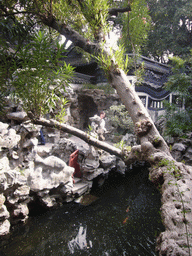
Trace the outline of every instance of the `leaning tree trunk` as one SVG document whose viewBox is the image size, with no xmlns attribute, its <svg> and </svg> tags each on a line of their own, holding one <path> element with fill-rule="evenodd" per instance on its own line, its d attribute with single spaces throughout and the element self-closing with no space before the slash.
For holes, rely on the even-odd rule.
<svg viewBox="0 0 192 256">
<path fill-rule="evenodd" d="M 162 205 L 161 210 L 162 218 L 165 228 L 165 232 L 161 233 L 157 241 L 157 249 L 160 255 L 170 255 L 174 256 L 191 255 L 190 251 L 190 247 L 192 243 L 192 192 L 189 190 L 192 189 L 192 172 L 191 167 L 185 165 L 177 162 L 171 156 L 168 145 L 160 135 L 153 122 L 134 89 L 131 86 L 124 72 L 120 70 L 115 66 L 112 66 L 109 75 L 111 85 L 115 88 L 117 92 L 129 113 L 135 125 L 135 132 L 140 141 L 141 145 L 133 147 L 126 161 L 127 164 L 135 160 L 145 160 L 151 164 L 150 173 L 150 179 L 160 188 L 162 195 Z M 54 16 L 49 15 L 49 17 L 40 17 L 44 24 L 56 30 L 74 43 L 74 45 L 79 47 L 89 53 L 97 55 L 102 50 L 99 44 L 88 40 L 68 26 L 57 21 Z"/>
<path fill-rule="evenodd" d="M 129 113 L 132 119 L 135 126 L 135 132 L 141 143 L 141 144 L 148 141 L 152 143 L 155 147 L 156 148 L 162 151 L 168 155 L 170 155 L 169 149 L 166 143 L 156 128 L 151 118 L 143 104 L 134 89 L 131 85 L 126 75 L 122 70 L 114 69 L 112 68 L 110 73 L 109 75 L 111 84 L 116 90 L 122 101 Z"/>
<path fill-rule="evenodd" d="M 146 109 L 143 105 L 137 94 L 130 84 L 126 76 L 123 71 L 116 69 L 110 71 L 110 82 L 117 92 L 129 113 L 135 125 L 135 132 L 140 141 L 140 145 L 133 147 L 126 162 L 128 164 L 136 160 L 144 160 L 151 164 L 149 175 L 151 180 L 160 190 L 162 195 L 161 199 L 162 203 L 161 212 L 163 223 L 165 227 L 165 232 L 161 233 L 157 240 L 157 250 L 160 255 L 191 255 L 190 248 L 192 245 L 192 168 L 181 163 L 176 162 L 171 155 L 168 146 L 156 128 Z"/>
</svg>

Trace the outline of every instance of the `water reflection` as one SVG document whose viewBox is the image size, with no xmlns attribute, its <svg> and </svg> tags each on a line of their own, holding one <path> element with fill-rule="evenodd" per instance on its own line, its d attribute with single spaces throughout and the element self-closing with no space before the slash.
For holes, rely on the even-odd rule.
<svg viewBox="0 0 192 256">
<path fill-rule="evenodd" d="M 12 235 L 6 245 L 0 244 L 0 250 L 7 256 L 68 256 L 73 255 L 77 256 L 81 255 L 86 256 L 147 256 L 155 255 L 155 244 L 156 236 L 163 228 L 160 219 L 159 209 L 161 205 L 159 192 L 154 187 L 148 180 L 148 172 L 143 171 L 137 174 L 133 174 L 125 179 L 113 179 L 108 181 L 96 194 L 100 198 L 91 205 L 87 206 L 83 206 L 76 204 L 66 204 L 57 210 L 53 210 L 35 218 L 31 218 L 28 224 L 24 227 L 15 229 Z"/>
<path fill-rule="evenodd" d="M 87 243 L 87 237 L 86 239 L 87 231 L 87 225 L 85 228 L 82 226 L 80 226 L 79 229 L 77 236 L 68 242 L 68 246 L 70 251 L 70 253 L 74 254 L 75 250 L 78 249 L 76 250 L 80 249 L 80 250 L 92 248 L 92 241 L 89 240 L 89 243 Z"/>
</svg>

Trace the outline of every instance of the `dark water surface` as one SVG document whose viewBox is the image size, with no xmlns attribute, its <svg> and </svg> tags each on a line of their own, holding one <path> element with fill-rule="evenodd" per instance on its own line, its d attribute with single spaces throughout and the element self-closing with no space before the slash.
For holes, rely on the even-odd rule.
<svg viewBox="0 0 192 256">
<path fill-rule="evenodd" d="M 130 175 L 123 179 L 115 177 L 109 179 L 100 190 L 94 192 L 100 198 L 95 202 L 88 206 L 83 206 L 73 203 L 66 204 L 60 208 L 46 213 L 36 217 L 31 217 L 26 226 L 15 228 L 7 244 L 0 248 L 1 252 L 8 256 L 44 256 L 81 255 L 85 256 L 89 255 L 96 256 L 122 256 L 155 255 L 155 241 L 156 237 L 163 229 L 160 217 L 160 194 L 148 179 L 148 173 L 146 169 L 138 173 Z"/>
</svg>

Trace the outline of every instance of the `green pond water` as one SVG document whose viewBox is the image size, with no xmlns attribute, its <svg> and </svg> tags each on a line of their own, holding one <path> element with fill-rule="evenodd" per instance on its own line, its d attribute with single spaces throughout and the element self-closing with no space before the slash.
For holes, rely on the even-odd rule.
<svg viewBox="0 0 192 256">
<path fill-rule="evenodd" d="M 13 256 L 52 256 L 72 255 L 76 256 L 81 255 L 86 256 L 90 255 L 95 256 L 121 256 L 156 255 L 155 250 L 155 241 L 157 236 L 163 229 L 160 216 L 160 193 L 148 179 L 148 170 L 143 170 L 136 173 L 129 174 L 124 178 L 120 178 L 116 176 L 110 177 L 101 188 L 97 189 L 94 193 L 99 199 L 87 207 L 74 203 L 65 204 L 58 209 L 52 210 L 38 216 L 31 217 L 25 226 L 18 227 L 14 229 L 10 237 L 6 242 L 1 242 L 0 255 Z"/>
</svg>

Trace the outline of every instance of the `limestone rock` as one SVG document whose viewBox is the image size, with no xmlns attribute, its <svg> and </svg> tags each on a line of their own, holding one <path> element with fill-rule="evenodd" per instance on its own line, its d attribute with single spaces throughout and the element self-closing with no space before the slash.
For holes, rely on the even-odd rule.
<svg viewBox="0 0 192 256">
<path fill-rule="evenodd" d="M 26 177 L 20 174 L 22 173 L 19 172 L 14 170 L 10 170 L 5 172 L 4 173 L 4 174 L 6 178 L 6 182 L 7 188 L 11 188 L 11 187 L 15 186 L 15 187 L 24 185 L 26 182 Z"/>
<path fill-rule="evenodd" d="M 7 130 L 9 126 L 8 124 L 0 122 L 0 135 L 3 137 L 7 132 Z"/>
<path fill-rule="evenodd" d="M 16 207 L 13 211 L 11 216 L 12 220 L 12 223 L 16 224 L 17 223 L 21 221 L 23 222 L 28 218 L 29 210 L 26 204 L 25 203 L 21 203 L 21 204 L 16 205 Z"/>
<path fill-rule="evenodd" d="M 0 169 L 1 173 L 3 171 L 8 171 L 10 169 L 9 164 L 9 159 L 5 156 L 1 158 L 0 159 Z"/>
<path fill-rule="evenodd" d="M 181 161 L 183 156 L 184 151 L 186 150 L 186 146 L 184 144 L 180 143 L 174 143 L 174 145 L 173 145 L 171 153 L 174 159 L 178 161 Z"/>
<path fill-rule="evenodd" d="M 72 189 L 72 193 L 76 196 L 74 197 L 79 197 L 83 195 L 84 194 L 89 192 L 91 187 L 92 187 L 92 182 L 87 182 L 82 181 L 75 183 Z"/>
<path fill-rule="evenodd" d="M 116 168 L 118 173 L 122 174 L 123 176 L 125 174 L 126 168 L 125 162 L 121 159 L 117 159 Z"/>
<path fill-rule="evenodd" d="M 57 203 L 55 198 L 54 197 L 50 197 L 49 195 L 44 196 L 46 197 L 41 198 L 41 200 L 44 206 L 48 208 L 55 207 L 53 206 L 58 206 L 58 203 Z"/>
<path fill-rule="evenodd" d="M 180 143 L 175 143 L 172 148 L 172 151 L 177 151 L 184 152 L 186 150 L 186 146 L 184 144 Z"/>
<path fill-rule="evenodd" d="M 51 154 L 57 157 L 62 159 L 65 163 L 68 163 L 69 161 L 70 156 L 77 148 L 75 144 L 75 143 L 68 139 L 62 139 L 58 142 L 60 143 L 55 144 L 51 152 Z"/>
<path fill-rule="evenodd" d="M 40 130 L 42 126 L 40 125 L 35 125 L 29 121 L 28 122 L 22 123 L 20 126 L 20 131 L 25 135 L 30 134 L 31 136 L 29 137 L 37 137 L 39 134 Z"/>
<path fill-rule="evenodd" d="M 13 129 L 12 128 L 8 129 L 8 126 L 0 122 L 0 151 L 2 147 L 3 148 L 6 148 L 11 149 L 15 147 L 18 143 L 20 140 L 20 135 L 16 134 L 16 131 Z"/>
<path fill-rule="evenodd" d="M 2 194 L 0 194 L 0 209 L 2 207 L 5 201 L 5 196 Z"/>
<path fill-rule="evenodd" d="M 85 172 L 85 170 L 83 176 L 86 180 L 91 181 L 100 175 L 106 172 L 104 170 L 103 168 L 98 168 L 93 171 L 91 172 Z"/>
<path fill-rule="evenodd" d="M 1 205 L 3 206 L 0 208 L 0 221 L 3 221 L 9 218 L 10 215 L 8 211 L 6 206 L 5 205 Z"/>
<path fill-rule="evenodd" d="M 4 220 L 6 221 L 0 222 L 0 236 L 4 236 L 8 234 L 10 230 L 10 222 L 8 220 Z"/>
<path fill-rule="evenodd" d="M 26 185 L 22 185 L 24 186 L 17 187 L 19 188 L 15 190 L 13 194 L 16 198 L 17 197 L 19 202 L 22 202 L 28 199 L 30 191 L 30 188 Z"/>
<path fill-rule="evenodd" d="M 135 135 L 127 133 L 127 134 L 124 135 L 122 139 L 123 142 L 127 145 L 132 147 L 133 146 L 137 145 L 137 140 Z"/>
<path fill-rule="evenodd" d="M 191 147 L 187 148 L 187 149 L 184 155 L 183 156 L 183 160 L 184 160 L 186 164 L 191 165 L 192 165 L 192 147 Z"/>
<path fill-rule="evenodd" d="M 7 116 L 8 119 L 15 120 L 20 122 L 24 122 L 24 121 L 28 120 L 27 113 L 23 111 L 18 111 L 20 112 L 16 112 L 8 113 Z"/>
<path fill-rule="evenodd" d="M 99 167 L 100 163 L 99 162 L 99 158 L 98 151 L 92 146 L 90 146 L 89 150 L 86 155 L 84 161 L 82 165 L 84 171 L 87 171 L 92 172 Z"/>
<path fill-rule="evenodd" d="M 43 162 L 45 166 L 49 168 L 50 167 L 55 169 L 53 170 L 61 170 L 66 167 L 66 163 L 62 160 L 61 159 L 54 156 L 50 156 L 46 158 Z"/>
<path fill-rule="evenodd" d="M 46 145 L 39 145 L 37 148 L 37 153 L 40 157 L 44 158 L 47 157 L 52 154 L 52 149 L 54 145 L 55 144 L 49 143 L 44 144 Z"/>
<path fill-rule="evenodd" d="M 38 139 L 36 138 L 32 138 L 26 141 L 25 142 L 22 146 L 24 148 L 29 148 L 37 146 L 38 142 Z"/>
<path fill-rule="evenodd" d="M 28 181 L 28 185 L 31 189 L 33 191 L 37 191 L 35 192 L 42 190 L 55 188 L 62 184 L 70 183 L 73 184 L 72 175 L 74 172 L 74 168 L 72 167 L 67 166 L 65 162 L 58 158 L 54 156 L 49 156 L 48 158 L 44 159 L 43 160 L 40 156 L 35 159 L 35 168 L 33 173 L 29 174 Z"/>
<path fill-rule="evenodd" d="M 111 169 L 115 167 L 116 165 L 116 156 L 114 155 L 110 155 L 109 153 L 105 152 L 100 156 L 101 167 L 103 167 L 105 169 L 109 168 Z"/>
</svg>

